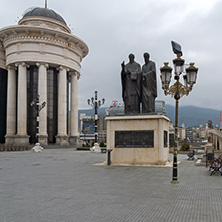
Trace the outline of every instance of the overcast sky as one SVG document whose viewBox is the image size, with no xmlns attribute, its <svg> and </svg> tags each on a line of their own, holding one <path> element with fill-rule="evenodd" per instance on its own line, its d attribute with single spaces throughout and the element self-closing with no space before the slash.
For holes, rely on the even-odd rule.
<svg viewBox="0 0 222 222">
<path fill-rule="evenodd" d="M 222 0 L 188 0 L 184 1 L 172 0 L 61 0 L 48 0 L 48 8 L 52 9 L 62 16 L 72 31 L 72 33 L 82 39 L 89 46 L 89 53 L 82 61 L 81 77 L 79 81 L 79 109 L 84 108 L 90 108 L 87 104 L 87 99 L 94 96 L 94 91 L 97 90 L 99 99 L 106 98 L 105 106 L 111 106 L 113 99 L 122 103 L 120 74 L 122 61 L 128 62 L 128 55 L 132 52 L 135 56 L 135 60 L 143 65 L 143 52 L 149 52 L 151 57 L 150 59 L 156 63 L 158 86 L 158 100 L 163 100 L 168 104 L 174 105 L 174 99 L 169 96 L 165 96 L 161 88 L 160 75 L 159 69 L 167 60 L 172 67 L 172 61 L 175 57 L 171 48 L 171 39 L 177 42 L 182 46 L 184 63 L 195 62 L 195 66 L 199 68 L 197 82 L 192 91 L 188 97 L 184 96 L 180 101 L 180 105 L 192 105 L 217 109 L 222 110 L 222 73 L 220 69 L 222 61 Z M 8 0 L 1 2 L 0 13 L 0 28 L 11 25 L 15 25 L 27 8 L 35 6 L 44 7 L 45 0 Z"/>
</svg>

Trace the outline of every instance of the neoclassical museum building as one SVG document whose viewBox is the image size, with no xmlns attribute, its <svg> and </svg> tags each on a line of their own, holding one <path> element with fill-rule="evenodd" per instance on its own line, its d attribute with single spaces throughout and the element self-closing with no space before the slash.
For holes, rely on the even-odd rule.
<svg viewBox="0 0 222 222">
<path fill-rule="evenodd" d="M 46 101 L 46 106 L 39 112 L 39 141 L 41 145 L 52 144 L 57 144 L 61 145 L 76 144 L 78 136 L 78 80 L 80 75 L 81 63 L 82 59 L 88 54 L 88 47 L 82 40 L 72 34 L 65 21 L 61 16 L 54 11 L 47 8 L 40 8 L 36 7 L 25 11 L 24 15 L 17 25 L 5 27 L 0 30 L 0 143 L 4 143 L 7 145 L 15 145 L 36 143 L 37 112 L 36 105 L 31 106 L 36 100 L 39 94 L 40 105 Z"/>
</svg>

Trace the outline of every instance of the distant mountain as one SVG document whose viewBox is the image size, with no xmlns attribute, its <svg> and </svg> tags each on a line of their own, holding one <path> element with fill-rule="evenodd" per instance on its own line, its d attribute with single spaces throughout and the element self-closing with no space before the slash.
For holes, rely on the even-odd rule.
<svg viewBox="0 0 222 222">
<path fill-rule="evenodd" d="M 202 108 L 194 106 L 179 106 L 178 123 L 180 127 L 182 123 L 184 123 L 186 127 L 190 127 L 202 125 L 204 126 L 209 119 L 213 122 L 213 125 L 219 125 L 220 123 L 220 111 L 218 110 L 207 108 Z M 167 111 L 166 116 L 171 119 L 174 125 L 175 117 L 175 107 L 171 105 L 166 104 L 166 109 Z M 90 116 L 94 115 L 94 110 L 92 109 L 89 109 L 85 110 L 79 110 L 79 116 L 81 112 L 86 114 L 86 116 Z M 100 115 L 104 114 L 105 115 L 107 107 L 102 107 L 98 110 L 98 114 Z"/>
<path fill-rule="evenodd" d="M 208 120 L 212 120 L 214 126 L 215 125 L 219 125 L 220 123 L 220 111 L 218 110 L 207 108 L 202 108 L 194 106 L 179 106 L 178 123 L 180 127 L 183 122 L 187 128 L 188 127 L 203 125 L 204 126 Z M 175 107 L 170 105 L 166 105 L 167 112 L 166 116 L 170 118 L 173 123 L 174 123 L 175 117 Z"/>
</svg>

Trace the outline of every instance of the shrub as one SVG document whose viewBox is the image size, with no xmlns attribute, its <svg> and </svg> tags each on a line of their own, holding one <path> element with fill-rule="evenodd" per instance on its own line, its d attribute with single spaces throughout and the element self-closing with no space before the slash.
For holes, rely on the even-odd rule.
<svg viewBox="0 0 222 222">
<path fill-rule="evenodd" d="M 101 147 L 105 147 L 105 146 L 104 142 L 100 142 L 99 146 Z"/>
<path fill-rule="evenodd" d="M 189 151 L 190 149 L 190 145 L 188 141 L 186 140 L 185 140 L 182 145 L 181 147 L 181 151 Z"/>
</svg>

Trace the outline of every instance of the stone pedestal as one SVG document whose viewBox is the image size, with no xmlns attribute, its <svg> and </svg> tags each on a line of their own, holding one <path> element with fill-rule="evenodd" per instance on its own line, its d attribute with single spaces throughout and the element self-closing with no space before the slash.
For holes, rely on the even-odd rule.
<svg viewBox="0 0 222 222">
<path fill-rule="evenodd" d="M 40 133 L 39 138 L 39 143 L 42 145 L 48 145 L 48 136 L 46 135 L 41 135 Z"/>
<path fill-rule="evenodd" d="M 14 144 L 19 145 L 29 145 L 29 136 L 27 135 L 15 135 L 14 138 Z"/>
<path fill-rule="evenodd" d="M 62 136 L 58 135 L 56 137 L 56 144 L 62 146 L 68 146 L 69 144 L 69 140 L 68 142 L 69 139 L 69 137 L 67 136 L 60 135 Z"/>
<path fill-rule="evenodd" d="M 15 141 L 15 137 L 17 136 L 14 135 L 5 135 L 5 144 L 11 146 L 9 145 L 14 145 Z"/>
<path fill-rule="evenodd" d="M 18 146 L 22 145 L 23 147 L 23 145 L 28 146 L 29 144 L 29 137 L 31 136 L 25 135 L 6 135 L 5 138 L 5 144 L 8 146 L 14 145 Z"/>
<path fill-rule="evenodd" d="M 114 165 L 151 165 L 149 164 L 158 165 L 162 165 L 167 163 L 169 159 L 169 119 L 162 115 L 133 115 L 131 116 L 114 116 L 106 118 L 107 124 L 107 149 L 113 149 L 111 156 L 111 164 Z"/>
<path fill-rule="evenodd" d="M 70 145 L 78 145 L 78 138 L 79 140 L 78 136 L 71 136 L 70 135 L 69 140 Z"/>
</svg>

